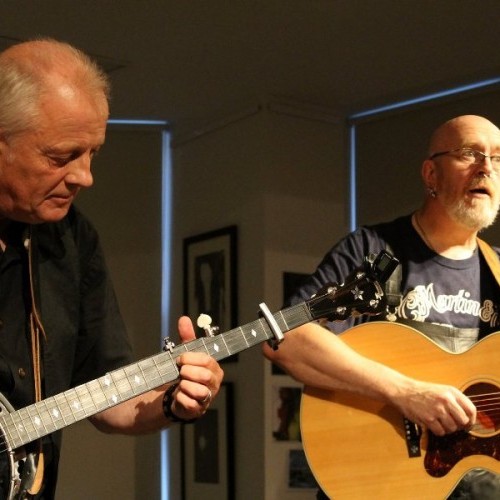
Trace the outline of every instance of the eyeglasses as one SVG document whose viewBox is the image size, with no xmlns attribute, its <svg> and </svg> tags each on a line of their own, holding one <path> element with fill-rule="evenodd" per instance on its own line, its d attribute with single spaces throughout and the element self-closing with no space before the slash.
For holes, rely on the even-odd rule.
<svg viewBox="0 0 500 500">
<path fill-rule="evenodd" d="M 500 169 L 500 155 L 493 155 L 489 156 L 484 153 L 471 148 L 459 148 L 453 150 L 434 153 L 429 158 L 430 161 L 437 157 L 454 153 L 458 153 L 455 156 L 464 163 L 468 165 L 479 165 L 483 163 L 488 157 L 492 164 L 495 169 Z"/>
</svg>

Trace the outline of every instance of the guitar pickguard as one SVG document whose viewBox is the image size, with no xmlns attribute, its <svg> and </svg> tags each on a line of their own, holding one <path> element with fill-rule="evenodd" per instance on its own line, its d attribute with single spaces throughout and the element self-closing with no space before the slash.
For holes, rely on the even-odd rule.
<svg viewBox="0 0 500 500">
<path fill-rule="evenodd" d="M 488 438 L 481 438 L 462 431 L 447 436 L 439 437 L 429 434 L 429 440 L 428 451 L 424 460 L 424 466 L 428 473 L 433 477 L 443 477 L 461 460 L 466 457 L 474 455 L 483 455 L 500 460 L 500 436 L 495 436 Z"/>
<path fill-rule="evenodd" d="M 499 389 L 494 383 L 479 382 L 471 385 L 463 392 L 475 402 L 478 410 L 476 423 L 470 432 L 463 431 L 439 437 L 429 433 L 428 450 L 424 460 L 425 469 L 433 477 L 443 477 L 463 458 L 474 455 L 485 455 L 500 460 L 500 415 L 498 411 Z"/>
</svg>

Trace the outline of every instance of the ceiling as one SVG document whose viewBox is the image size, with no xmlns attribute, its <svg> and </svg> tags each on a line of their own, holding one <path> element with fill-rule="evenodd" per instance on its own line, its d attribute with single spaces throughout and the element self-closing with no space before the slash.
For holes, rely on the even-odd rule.
<svg viewBox="0 0 500 500">
<path fill-rule="evenodd" d="M 495 0 L 45 0 L 0 0 L 0 47 L 7 45 L 11 39 L 25 39 L 37 36 L 50 36 L 68 41 L 96 56 L 110 69 L 114 90 L 111 110 L 112 118 L 163 119 L 180 128 L 223 117 L 249 107 L 273 101 L 280 101 L 322 110 L 339 118 L 367 108 L 487 78 L 500 76 L 500 2 Z"/>
</svg>

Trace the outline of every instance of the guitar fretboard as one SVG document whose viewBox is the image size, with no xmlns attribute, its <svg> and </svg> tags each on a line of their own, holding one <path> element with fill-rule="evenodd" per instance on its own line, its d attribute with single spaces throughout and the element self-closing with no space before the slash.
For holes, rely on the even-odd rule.
<svg viewBox="0 0 500 500">
<path fill-rule="evenodd" d="M 5 438 L 9 446 L 14 449 L 65 427 L 178 378 L 179 374 L 175 359 L 184 352 L 204 352 L 216 359 L 220 360 L 275 337 L 265 319 L 262 318 L 213 337 L 204 337 L 177 346 L 170 351 L 160 353 L 140 361 L 110 372 L 99 378 L 16 411 L 3 414 L 0 418 L 0 426 L 5 434 Z M 278 311 L 273 316 L 282 332 L 286 332 L 312 320 L 311 314 L 306 302 Z"/>
</svg>

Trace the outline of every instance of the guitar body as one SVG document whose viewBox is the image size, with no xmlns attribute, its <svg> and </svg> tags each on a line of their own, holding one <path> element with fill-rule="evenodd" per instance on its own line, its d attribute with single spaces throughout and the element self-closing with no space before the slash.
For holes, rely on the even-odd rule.
<svg viewBox="0 0 500 500">
<path fill-rule="evenodd" d="M 462 354 L 455 354 L 444 350 L 415 329 L 391 322 L 371 322 L 352 328 L 341 336 L 343 340 L 361 354 L 393 368 L 411 377 L 432 382 L 453 385 L 469 395 L 495 392 L 496 412 L 485 416 L 478 409 L 478 425 L 470 433 L 460 432 L 440 438 L 419 429 L 408 421 L 392 406 L 344 391 L 329 391 L 305 387 L 301 407 L 301 431 L 305 452 L 310 466 L 318 482 L 327 495 L 334 500 L 351 499 L 445 499 L 468 470 L 478 467 L 500 473 L 500 333 L 490 335 Z"/>
<path fill-rule="evenodd" d="M 35 460 L 33 454 L 26 454 L 23 447 L 17 450 L 12 450 L 5 439 L 4 431 L 0 426 L 0 500 L 22 499 L 27 498 L 27 491 L 32 487 L 35 474 Z M 6 398 L 0 392 L 0 415 L 13 412 L 13 408 Z"/>
</svg>

